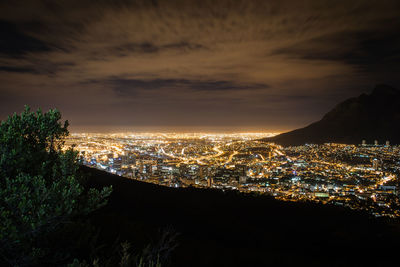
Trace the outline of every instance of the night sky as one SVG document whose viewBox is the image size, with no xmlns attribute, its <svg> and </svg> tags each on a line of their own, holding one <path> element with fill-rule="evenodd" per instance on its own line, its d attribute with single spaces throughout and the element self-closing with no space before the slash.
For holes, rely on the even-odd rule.
<svg viewBox="0 0 400 267">
<path fill-rule="evenodd" d="M 0 1 L 0 120 L 14 112 L 20 112 L 25 104 L 45 109 L 57 107 L 72 124 L 72 130 L 80 131 L 159 130 L 178 130 L 283 131 L 306 125 L 320 118 L 336 104 L 347 98 L 371 91 L 376 84 L 385 83 L 400 88 L 400 1 L 345 1 L 319 0 L 311 1 L 223 0 L 179 1 L 175 0 L 113 1 L 87 0 L 19 1 Z"/>
</svg>

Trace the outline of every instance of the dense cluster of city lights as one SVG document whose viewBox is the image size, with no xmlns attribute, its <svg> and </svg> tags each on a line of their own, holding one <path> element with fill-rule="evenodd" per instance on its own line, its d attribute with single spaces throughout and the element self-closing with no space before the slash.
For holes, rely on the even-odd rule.
<svg viewBox="0 0 400 267">
<path fill-rule="evenodd" d="M 339 144 L 307 145 L 285 148 L 275 144 L 260 141 L 263 137 L 273 136 L 273 133 L 234 133 L 224 134 L 202 133 L 144 133 L 86 134 L 72 134 L 66 142 L 66 147 L 73 147 L 79 151 L 83 164 L 105 170 L 125 177 L 172 187 L 210 187 L 225 190 L 238 190 L 244 192 L 256 192 L 273 196 L 278 199 L 288 201 L 312 201 L 344 206 L 354 209 L 365 210 L 376 216 L 399 217 L 398 181 L 400 170 L 400 146 L 372 144 L 348 145 Z"/>
</svg>

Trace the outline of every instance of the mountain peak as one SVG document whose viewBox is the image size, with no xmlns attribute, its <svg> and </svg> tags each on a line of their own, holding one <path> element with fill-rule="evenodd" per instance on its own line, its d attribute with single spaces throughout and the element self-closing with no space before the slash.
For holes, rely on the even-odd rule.
<svg viewBox="0 0 400 267">
<path fill-rule="evenodd" d="M 400 90 L 387 85 L 381 84 L 375 87 L 371 94 L 363 94 L 358 97 L 348 99 L 339 104 L 333 109 L 323 116 L 321 120 L 313 123 L 303 128 L 281 134 L 271 138 L 263 139 L 268 142 L 273 142 L 283 145 L 302 145 L 306 143 L 313 143 L 317 144 L 326 143 L 336 143 L 359 144 L 363 140 L 372 143 L 375 139 L 382 143 L 389 140 L 391 144 L 400 144 L 400 137 L 398 133 L 400 130 L 400 104 Z"/>
</svg>

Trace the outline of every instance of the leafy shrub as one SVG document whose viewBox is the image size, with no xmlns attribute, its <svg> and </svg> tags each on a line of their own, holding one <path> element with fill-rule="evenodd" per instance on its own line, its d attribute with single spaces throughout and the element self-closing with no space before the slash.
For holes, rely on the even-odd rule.
<svg viewBox="0 0 400 267">
<path fill-rule="evenodd" d="M 28 106 L 20 115 L 14 114 L 0 124 L 0 265 L 20 266 L 25 265 L 38 265 L 52 252 L 41 247 L 41 240 L 77 215 L 86 214 L 104 205 L 111 192 L 111 188 L 107 187 L 100 190 L 93 189 L 85 190 L 78 172 L 79 167 L 77 153 L 71 149 L 63 151 L 64 139 L 68 136 L 68 121 L 61 123 L 61 113 L 56 109 L 43 113 L 40 109 L 35 112 L 31 112 Z"/>
</svg>

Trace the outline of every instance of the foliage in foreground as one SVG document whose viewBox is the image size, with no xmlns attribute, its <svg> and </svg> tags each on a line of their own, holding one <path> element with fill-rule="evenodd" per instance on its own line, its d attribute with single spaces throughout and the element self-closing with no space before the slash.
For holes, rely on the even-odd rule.
<svg viewBox="0 0 400 267">
<path fill-rule="evenodd" d="M 21 114 L 14 114 L 0 124 L 0 265 L 20 266 L 27 265 L 38 265 L 52 253 L 51 249 L 43 247 L 47 237 L 69 222 L 74 216 L 86 214 L 104 205 L 112 189 L 108 187 L 101 190 L 92 189 L 86 190 L 79 175 L 77 153 L 71 149 L 63 151 L 64 140 L 68 135 L 68 121 L 61 123 L 61 113 L 57 110 L 50 110 L 44 114 L 40 109 L 33 113 L 27 106 Z"/>
<path fill-rule="evenodd" d="M 113 248 L 109 254 L 102 257 L 98 257 L 102 253 L 97 253 L 93 259 L 88 262 L 84 260 L 82 261 L 75 259 L 68 267 L 112 267 L 116 266 L 123 267 L 159 267 L 168 265 L 172 252 L 177 246 L 177 241 L 176 239 L 178 235 L 172 228 L 164 228 L 159 231 L 160 236 L 157 242 L 149 244 L 141 250 L 138 250 L 132 247 L 130 243 L 126 241 L 121 243 Z"/>
</svg>

